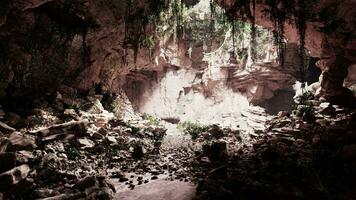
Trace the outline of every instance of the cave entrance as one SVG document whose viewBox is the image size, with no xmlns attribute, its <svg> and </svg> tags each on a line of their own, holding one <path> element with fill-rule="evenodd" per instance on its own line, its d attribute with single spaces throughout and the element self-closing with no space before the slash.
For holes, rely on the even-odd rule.
<svg viewBox="0 0 356 200">
<path fill-rule="evenodd" d="M 299 45 L 291 44 L 284 38 L 284 56 L 282 62 L 279 57 L 279 48 L 275 42 L 274 33 L 268 29 L 235 19 L 230 20 L 224 10 L 218 6 L 213 7 L 210 0 L 200 0 L 189 6 L 183 4 L 180 8 L 179 24 L 175 25 L 165 21 L 157 25 L 158 32 L 163 35 L 158 42 L 155 56 L 153 60 L 157 62 L 151 67 L 137 68 L 129 72 L 125 78 L 125 83 L 123 87 L 136 112 L 147 115 L 154 116 L 168 123 L 177 125 L 187 122 L 192 122 L 206 125 L 213 124 L 218 124 L 224 127 L 237 128 L 253 133 L 257 130 L 264 130 L 265 121 L 282 110 L 290 111 L 292 106 L 296 88 L 295 84 L 302 79 L 300 68 L 302 62 L 309 63 L 314 66 L 307 71 L 309 83 L 317 82 L 320 73 L 315 66 L 315 61 L 308 58 L 302 61 L 299 55 Z M 161 15 L 169 20 L 175 12 L 168 12 Z"/>
</svg>

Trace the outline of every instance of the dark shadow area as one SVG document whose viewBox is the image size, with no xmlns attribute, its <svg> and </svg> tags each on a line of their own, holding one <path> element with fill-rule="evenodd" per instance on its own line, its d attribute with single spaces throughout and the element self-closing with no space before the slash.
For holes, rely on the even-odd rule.
<svg viewBox="0 0 356 200">
<path fill-rule="evenodd" d="M 295 96 L 295 93 L 292 88 L 291 89 L 279 90 L 277 90 L 272 98 L 258 105 L 264 108 L 265 108 L 266 112 L 271 115 L 276 115 L 281 111 L 291 111 L 293 103 L 294 103 L 293 97 Z"/>
</svg>

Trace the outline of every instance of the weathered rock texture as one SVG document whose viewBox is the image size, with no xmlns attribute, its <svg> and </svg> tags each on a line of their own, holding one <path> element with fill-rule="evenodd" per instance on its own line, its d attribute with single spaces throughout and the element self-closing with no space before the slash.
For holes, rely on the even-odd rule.
<svg viewBox="0 0 356 200">
<path fill-rule="evenodd" d="M 82 0 L 78 1 L 64 0 L 57 1 L 47 0 L 35 0 L 25 1 L 21 0 L 9 1 L 1 1 L 0 26 L 0 41 L 1 95 L 26 95 L 26 90 L 32 92 L 37 91 L 50 90 L 62 84 L 75 86 L 80 89 L 92 88 L 92 84 L 105 79 L 111 85 L 117 75 L 134 67 L 132 46 L 125 44 L 125 28 L 124 17 L 127 3 L 111 0 L 98 1 L 94 0 Z M 148 66 L 151 62 L 148 49 L 143 48 L 139 53 L 136 66 Z"/>
<path fill-rule="evenodd" d="M 309 51 L 312 56 L 320 59 L 318 65 L 323 72 L 323 77 L 321 83 L 320 95 L 329 98 L 341 95 L 345 91 L 343 88 L 343 81 L 347 75 L 347 68 L 356 62 L 355 52 L 356 54 L 356 41 L 354 37 L 356 33 L 354 23 L 355 25 L 356 12 L 352 11 L 356 5 L 356 1 L 343 1 L 321 0 L 316 2 L 311 11 L 316 17 L 312 20 L 306 20 L 305 46 Z M 274 28 L 273 22 L 265 11 L 269 9 L 265 1 L 257 1 L 255 19 L 256 24 L 269 28 Z M 286 20 L 284 27 L 284 36 L 287 38 L 289 43 L 299 43 L 300 38 L 297 27 L 295 24 L 295 18 L 292 17 L 292 20 Z M 233 10 L 234 3 L 239 1 L 225 0 L 217 0 L 226 10 Z M 241 18 L 240 12 L 236 12 L 236 16 Z M 250 8 L 252 11 L 252 3 Z"/>
<path fill-rule="evenodd" d="M 133 8 L 129 8 L 126 1 L 110 0 L 81 0 L 77 1 L 69 0 L 5 0 L 0 2 L 0 96 L 25 96 L 47 91 L 53 91 L 61 85 L 68 85 L 85 91 L 93 87 L 94 83 L 103 83 L 106 89 L 113 90 L 122 86 L 126 81 L 125 75 L 130 71 L 146 69 L 160 71 L 167 64 L 171 65 L 198 68 L 204 67 L 206 63 L 202 62 L 202 45 L 198 44 L 192 47 L 192 55 L 190 59 L 184 49 L 188 49 L 187 41 L 178 41 L 180 48 L 177 47 L 173 38 L 166 38 L 150 47 L 138 42 L 143 37 L 152 35 L 155 26 L 143 18 L 154 14 L 152 1 L 146 0 L 138 0 Z M 336 96 L 341 94 L 343 81 L 347 74 L 347 67 L 356 62 L 355 53 L 355 41 L 353 37 L 355 33 L 355 13 L 352 9 L 356 5 L 355 1 L 343 1 L 321 0 L 314 8 L 317 15 L 325 10 L 336 19 L 333 23 L 342 31 L 321 32 L 318 30 L 326 25 L 320 18 L 314 21 L 307 22 L 305 45 L 310 52 L 312 56 L 320 58 L 319 65 L 323 72 L 321 96 Z M 274 23 L 265 15 L 266 4 L 258 3 L 256 7 L 256 23 L 265 27 L 272 28 Z M 297 43 L 299 39 L 297 30 L 294 24 L 286 23 L 285 28 L 285 35 L 290 43 Z M 344 29 L 351 34 L 351 39 L 343 40 Z M 232 1 L 227 0 L 225 8 L 229 9 Z M 135 23 L 127 23 L 128 19 Z"/>
</svg>

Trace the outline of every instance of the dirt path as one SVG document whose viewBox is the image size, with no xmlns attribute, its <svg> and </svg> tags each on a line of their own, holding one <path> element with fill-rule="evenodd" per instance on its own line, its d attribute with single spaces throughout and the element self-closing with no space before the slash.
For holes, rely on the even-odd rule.
<svg viewBox="0 0 356 200">
<path fill-rule="evenodd" d="M 116 200 L 190 200 L 194 198 L 196 188 L 192 183 L 177 181 L 173 181 L 157 180 L 144 185 L 138 186 L 133 190 L 122 191 L 116 194 L 115 197 Z"/>
<path fill-rule="evenodd" d="M 119 184 L 116 179 L 116 186 L 119 192 L 115 195 L 115 199 L 120 200 L 192 200 L 195 196 L 196 191 L 196 187 L 193 183 L 189 182 L 181 181 L 177 180 L 171 181 L 167 175 L 159 175 L 157 180 L 151 180 L 147 183 L 140 185 L 136 185 L 134 180 L 134 184 L 137 186 L 133 190 L 129 189 L 125 184 Z M 161 151 L 168 153 L 173 153 L 178 149 L 189 146 L 190 141 L 189 136 L 185 135 L 178 130 L 177 131 L 176 125 L 168 123 L 164 124 L 167 129 L 167 134 L 162 142 Z M 144 176 L 144 179 L 150 178 L 149 174 L 148 177 Z M 128 175 L 128 177 L 132 174 Z"/>
</svg>

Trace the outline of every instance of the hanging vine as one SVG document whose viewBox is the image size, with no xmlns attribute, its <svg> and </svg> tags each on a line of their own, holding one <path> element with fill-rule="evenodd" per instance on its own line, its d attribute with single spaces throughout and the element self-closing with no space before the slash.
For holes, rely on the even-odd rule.
<svg viewBox="0 0 356 200">
<path fill-rule="evenodd" d="M 306 68 L 304 60 L 306 59 L 305 50 L 305 44 L 306 24 L 306 18 L 307 13 L 306 6 L 307 6 L 305 0 L 298 0 L 297 5 L 297 10 L 295 14 L 296 16 L 296 25 L 298 30 L 299 38 L 300 38 L 299 53 L 301 62 L 300 63 L 300 73 L 302 81 L 303 84 L 305 81 L 305 74 Z"/>
<path fill-rule="evenodd" d="M 126 58 L 128 54 L 127 52 L 128 48 L 132 48 L 134 52 L 134 62 L 136 63 L 139 50 L 142 47 L 147 47 L 150 51 L 150 56 L 154 45 L 154 41 L 153 37 L 148 36 L 147 29 L 147 25 L 151 24 L 155 26 L 160 17 L 162 11 L 168 9 L 168 4 L 166 0 L 155 0 L 149 1 L 148 8 L 142 7 L 137 7 L 138 3 L 137 0 L 126 0 L 125 19 L 124 17 L 125 25 L 125 31 L 124 42 L 123 46 L 125 51 L 123 59 L 125 64 L 128 64 Z"/>
</svg>

